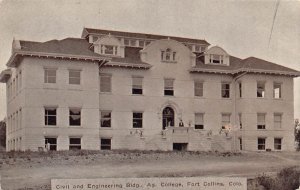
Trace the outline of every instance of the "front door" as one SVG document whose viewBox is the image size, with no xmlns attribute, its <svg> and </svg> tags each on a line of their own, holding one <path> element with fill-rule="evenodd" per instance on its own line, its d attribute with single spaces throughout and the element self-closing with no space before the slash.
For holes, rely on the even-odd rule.
<svg viewBox="0 0 300 190">
<path fill-rule="evenodd" d="M 162 119 L 163 125 L 163 130 L 167 128 L 165 127 L 170 127 L 170 126 L 174 127 L 174 110 L 172 108 L 168 107 L 167 107 L 165 108 L 164 108 L 163 112 L 162 116 L 163 114 L 163 121 Z"/>
</svg>

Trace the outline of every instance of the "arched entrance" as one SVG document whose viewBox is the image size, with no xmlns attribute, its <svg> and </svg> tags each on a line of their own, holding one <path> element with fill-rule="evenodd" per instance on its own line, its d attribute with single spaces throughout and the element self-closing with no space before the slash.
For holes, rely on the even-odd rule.
<svg viewBox="0 0 300 190">
<path fill-rule="evenodd" d="M 165 107 L 163 110 L 162 116 L 163 114 L 163 121 L 162 119 L 163 125 L 163 130 L 166 129 L 167 126 L 173 126 L 174 128 L 174 116 L 175 118 L 174 110 L 170 107 Z"/>
</svg>

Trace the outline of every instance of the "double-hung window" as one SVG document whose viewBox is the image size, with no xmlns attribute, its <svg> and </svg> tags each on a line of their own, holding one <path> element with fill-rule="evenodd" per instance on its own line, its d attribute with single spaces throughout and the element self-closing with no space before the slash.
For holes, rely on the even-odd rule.
<svg viewBox="0 0 300 190">
<path fill-rule="evenodd" d="M 222 115 L 222 123 L 221 121 L 222 125 L 222 129 L 225 129 L 225 125 L 226 126 L 230 124 L 230 120 L 231 114 L 229 113 L 225 113 L 223 114 Z"/>
<path fill-rule="evenodd" d="M 111 75 L 109 74 L 101 74 L 100 77 L 100 92 L 111 92 L 112 85 L 111 84 Z"/>
<path fill-rule="evenodd" d="M 79 108 L 70 108 L 69 111 L 69 125 L 72 126 L 80 126 L 81 124 L 81 109 Z"/>
<path fill-rule="evenodd" d="M 101 127 L 110 128 L 111 126 L 111 111 L 101 111 L 101 119 L 100 124 L 101 122 Z"/>
<path fill-rule="evenodd" d="M 56 83 L 56 70 L 58 69 L 52 68 L 45 68 L 44 71 L 44 83 Z"/>
<path fill-rule="evenodd" d="M 281 150 L 282 148 L 282 138 L 274 138 L 274 150 Z"/>
<path fill-rule="evenodd" d="M 133 76 L 132 79 L 132 94 L 143 94 L 143 77 L 135 76 Z"/>
<path fill-rule="evenodd" d="M 203 97 L 203 82 L 201 81 L 194 81 L 194 95 L 198 97 Z"/>
<path fill-rule="evenodd" d="M 141 112 L 133 112 L 133 128 L 142 128 L 143 126 L 143 113 Z"/>
<path fill-rule="evenodd" d="M 167 96 L 174 96 L 174 79 L 165 79 L 164 82 L 164 95 Z"/>
<path fill-rule="evenodd" d="M 273 86 L 273 97 L 276 99 L 280 99 L 282 95 L 281 92 L 281 83 L 274 83 Z"/>
<path fill-rule="evenodd" d="M 230 98 L 230 83 L 222 83 L 221 86 L 221 94 L 222 98 Z"/>
<path fill-rule="evenodd" d="M 257 129 L 266 129 L 265 119 L 266 115 L 265 113 L 258 113 L 257 116 Z"/>
<path fill-rule="evenodd" d="M 204 123 L 203 118 L 204 114 L 202 113 L 195 113 L 195 127 L 194 125 L 195 129 L 204 129 Z"/>
<path fill-rule="evenodd" d="M 73 137 L 71 138 L 69 138 L 69 150 L 80 150 L 81 148 L 81 138 Z"/>
<path fill-rule="evenodd" d="M 277 129 L 281 128 L 282 122 L 282 114 L 280 113 L 274 113 L 274 128 Z"/>
<path fill-rule="evenodd" d="M 79 70 L 69 70 L 69 84 L 71 84 L 80 85 L 81 77 L 81 71 Z"/>
<path fill-rule="evenodd" d="M 55 126 L 56 124 L 56 120 L 57 114 L 56 109 L 58 108 L 52 107 L 46 107 L 45 110 L 45 125 L 48 126 Z"/>
<path fill-rule="evenodd" d="M 265 146 L 266 142 L 266 138 L 258 138 L 257 141 L 258 150 L 264 150 L 267 148 Z"/>
<path fill-rule="evenodd" d="M 257 97 L 262 98 L 266 97 L 265 96 L 265 82 L 257 82 Z"/>
<path fill-rule="evenodd" d="M 110 139 L 106 138 L 101 138 L 100 143 L 101 147 L 99 148 L 102 150 L 111 150 L 111 139 L 109 138 Z"/>
</svg>

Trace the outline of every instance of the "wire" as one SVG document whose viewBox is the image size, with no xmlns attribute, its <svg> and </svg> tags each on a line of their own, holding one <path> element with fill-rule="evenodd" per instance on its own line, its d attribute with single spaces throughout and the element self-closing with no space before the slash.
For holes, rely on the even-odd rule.
<svg viewBox="0 0 300 190">
<path fill-rule="evenodd" d="M 271 30 L 268 43 L 268 47 L 270 47 L 270 44 L 271 40 L 274 27 L 275 22 L 278 9 L 280 1 L 281 0 L 277 0 L 274 14 L 273 19 Z"/>
</svg>

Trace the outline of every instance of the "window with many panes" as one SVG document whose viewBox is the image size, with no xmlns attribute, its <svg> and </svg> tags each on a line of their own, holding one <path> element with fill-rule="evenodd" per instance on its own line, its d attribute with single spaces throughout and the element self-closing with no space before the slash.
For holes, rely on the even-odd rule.
<svg viewBox="0 0 300 190">
<path fill-rule="evenodd" d="M 56 151 L 57 149 L 57 138 L 49 137 L 45 137 L 45 149 L 47 150 L 51 150 Z"/>
<path fill-rule="evenodd" d="M 80 70 L 69 70 L 69 84 L 74 84 L 78 85 L 80 84 L 81 72 Z"/>
<path fill-rule="evenodd" d="M 103 127 L 110 128 L 111 126 L 111 111 L 101 111 L 101 119 L 100 124 L 101 122 L 101 127 Z"/>
<path fill-rule="evenodd" d="M 274 128 L 281 128 L 282 120 L 282 114 L 280 113 L 274 113 Z"/>
<path fill-rule="evenodd" d="M 168 61 L 172 62 L 176 61 L 176 52 L 171 50 L 170 48 L 165 49 L 167 50 L 162 50 L 161 53 L 161 60 L 163 61 L 167 61 L 168 63 Z"/>
<path fill-rule="evenodd" d="M 266 149 L 265 145 L 266 141 L 266 138 L 258 138 L 257 141 L 257 146 L 258 150 L 265 150 Z"/>
<path fill-rule="evenodd" d="M 223 55 L 221 55 L 211 54 L 209 58 L 211 59 L 209 59 L 210 63 L 215 64 L 223 64 Z"/>
<path fill-rule="evenodd" d="M 100 92 L 111 92 L 111 75 L 109 74 L 101 74 L 100 77 Z"/>
<path fill-rule="evenodd" d="M 222 125 L 222 129 L 225 129 L 225 125 L 226 126 L 230 124 L 230 120 L 231 114 L 229 113 L 225 113 L 223 114 L 222 115 L 222 123 L 221 121 Z"/>
<path fill-rule="evenodd" d="M 79 108 L 70 108 L 69 111 L 69 125 L 72 126 L 80 126 L 81 124 L 81 109 Z"/>
<path fill-rule="evenodd" d="M 110 55 L 117 55 L 118 53 L 118 46 L 110 45 L 101 45 L 100 48 L 101 54 Z"/>
<path fill-rule="evenodd" d="M 143 113 L 141 112 L 133 112 L 133 128 L 142 128 L 143 126 Z"/>
<path fill-rule="evenodd" d="M 101 138 L 100 141 L 100 149 L 103 150 L 111 150 L 111 139 L 109 138 Z"/>
<path fill-rule="evenodd" d="M 198 97 L 203 97 L 203 82 L 201 81 L 194 81 L 194 95 Z"/>
<path fill-rule="evenodd" d="M 274 150 L 281 150 L 282 148 L 282 138 L 274 138 Z"/>
<path fill-rule="evenodd" d="M 69 150 L 81 150 L 81 138 L 74 137 L 70 137 L 72 138 L 69 138 Z"/>
<path fill-rule="evenodd" d="M 57 108 L 53 107 L 46 107 L 45 110 L 45 125 L 54 125 L 55 127 L 56 123 L 57 111 L 56 113 Z"/>
<path fill-rule="evenodd" d="M 203 119 L 204 114 L 202 113 L 195 113 L 195 127 L 194 125 L 195 129 L 204 129 L 204 119 L 203 121 L 204 117 Z"/>
<path fill-rule="evenodd" d="M 133 76 L 132 79 L 132 94 L 143 94 L 143 84 L 142 86 L 143 82 L 143 77 L 137 76 Z"/>
<path fill-rule="evenodd" d="M 265 113 L 258 113 L 257 116 L 257 129 L 266 129 L 265 119 L 266 115 Z"/>
<path fill-rule="evenodd" d="M 173 87 L 174 83 L 174 79 L 165 79 L 164 82 L 164 95 L 169 96 L 174 96 L 174 85 Z"/>
<path fill-rule="evenodd" d="M 265 96 L 265 82 L 257 82 L 257 97 L 264 98 Z"/>
<path fill-rule="evenodd" d="M 282 95 L 281 92 L 281 83 L 274 83 L 273 86 L 273 97 L 276 99 L 280 99 Z"/>
<path fill-rule="evenodd" d="M 221 94 L 222 98 L 230 98 L 230 84 L 228 83 L 222 83 L 221 86 Z"/>
<path fill-rule="evenodd" d="M 44 71 L 44 83 L 56 83 L 56 70 L 58 69 L 52 68 L 45 68 Z"/>
</svg>

